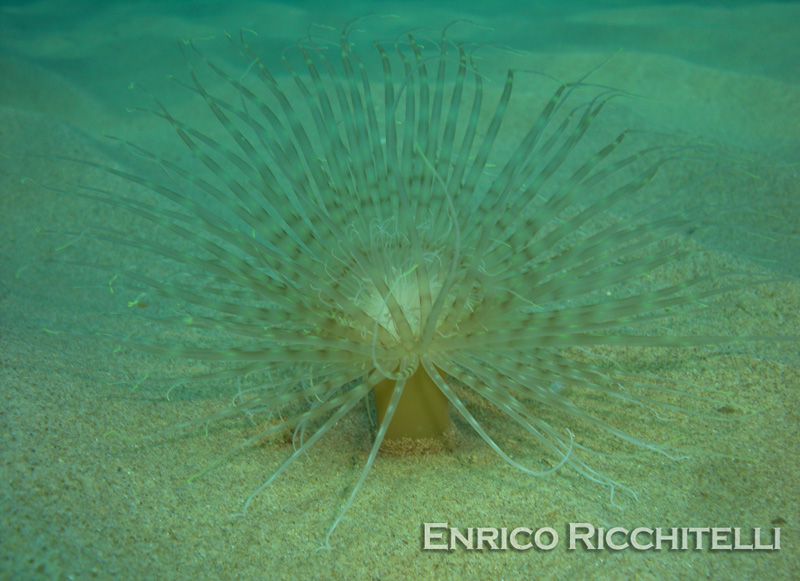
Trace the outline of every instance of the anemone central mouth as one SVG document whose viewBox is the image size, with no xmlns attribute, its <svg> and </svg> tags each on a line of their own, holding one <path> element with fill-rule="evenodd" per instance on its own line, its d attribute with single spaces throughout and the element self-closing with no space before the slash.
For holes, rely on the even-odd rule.
<svg viewBox="0 0 800 581">
<path fill-rule="evenodd" d="M 414 336 L 418 338 L 422 334 L 423 320 L 423 299 L 421 294 L 420 285 L 416 269 L 410 269 L 396 275 L 394 280 L 388 281 L 392 296 Z M 394 339 L 401 341 L 401 336 L 398 324 L 391 312 L 386 306 L 387 297 L 380 294 L 373 282 L 367 282 L 355 301 L 367 316 L 389 332 Z M 435 275 L 429 282 L 427 286 L 432 297 L 436 297 L 443 287 L 441 277 Z"/>
</svg>

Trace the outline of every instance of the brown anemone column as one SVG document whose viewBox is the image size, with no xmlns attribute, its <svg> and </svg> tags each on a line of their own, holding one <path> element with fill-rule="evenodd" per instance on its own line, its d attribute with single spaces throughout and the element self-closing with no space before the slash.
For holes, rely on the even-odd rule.
<svg viewBox="0 0 800 581">
<path fill-rule="evenodd" d="M 447 433 L 452 425 L 448 408 L 448 401 L 446 397 L 420 365 L 414 374 L 407 379 L 399 404 L 393 415 L 385 436 L 387 440 L 415 439 L 414 440 L 437 438 Z M 381 382 L 373 389 L 379 425 L 383 422 L 396 382 L 388 379 Z"/>
</svg>

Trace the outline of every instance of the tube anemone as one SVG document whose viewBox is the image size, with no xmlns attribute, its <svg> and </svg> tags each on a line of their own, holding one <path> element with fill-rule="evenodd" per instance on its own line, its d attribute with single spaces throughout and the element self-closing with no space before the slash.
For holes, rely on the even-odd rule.
<svg viewBox="0 0 800 581">
<path fill-rule="evenodd" d="M 621 129 L 603 143 L 592 132 L 593 123 L 622 92 L 582 80 L 557 85 L 541 109 L 508 118 L 517 76 L 508 70 L 499 97 L 490 98 L 467 45 L 452 42 L 445 29 L 436 48 L 425 48 L 409 33 L 390 47 L 356 51 L 346 28 L 340 37 L 337 63 L 312 38 L 296 46 L 306 72 L 288 64 L 287 79 L 277 79 L 243 39 L 232 41 L 248 68 L 243 75 L 229 73 L 200 51 L 191 49 L 190 82 L 183 86 L 203 101 L 220 130 L 213 134 L 179 118 L 158 103 L 153 113 L 169 124 L 195 161 L 184 165 L 129 142 L 126 146 L 155 164 L 166 178 L 151 178 L 106 166 L 105 170 L 145 189 L 153 202 L 87 187 L 79 194 L 121 208 L 156 225 L 157 237 L 101 228 L 88 235 L 146 252 L 154 259 L 114 273 L 150 300 L 177 301 L 181 314 L 154 321 L 184 340 L 124 339 L 123 345 L 165 356 L 211 362 L 219 367 L 203 376 L 172 379 L 173 386 L 200 380 L 243 381 L 232 407 L 181 427 L 242 415 L 264 427 L 230 454 L 287 428 L 296 431 L 295 448 L 245 503 L 244 507 L 360 403 L 373 396 L 379 423 L 360 479 L 326 536 L 325 546 L 364 481 L 384 440 L 439 438 L 453 430 L 451 416 L 473 431 L 506 462 L 530 475 L 545 475 L 564 465 L 613 491 L 620 484 L 589 466 L 593 442 L 579 431 L 587 427 L 630 445 L 669 455 L 669 448 L 616 426 L 592 403 L 598 399 L 641 410 L 681 409 L 669 399 L 682 392 L 670 380 L 624 369 L 606 353 L 615 348 L 682 348 L 762 339 L 795 341 L 796 337 L 680 333 L 680 321 L 743 287 L 770 282 L 745 272 L 701 273 L 675 281 L 663 275 L 665 267 L 695 253 L 687 236 L 719 224 L 720 210 L 699 204 L 670 214 L 664 201 L 647 196 L 651 183 L 666 164 L 688 161 L 733 166 L 710 146 L 693 144 Z M 527 435 L 543 462 L 524 465 L 507 454 L 476 414 L 476 398 Z M 194 63 L 219 87 L 211 92 Z M 361 60 L 377 56 L 377 74 Z"/>
</svg>

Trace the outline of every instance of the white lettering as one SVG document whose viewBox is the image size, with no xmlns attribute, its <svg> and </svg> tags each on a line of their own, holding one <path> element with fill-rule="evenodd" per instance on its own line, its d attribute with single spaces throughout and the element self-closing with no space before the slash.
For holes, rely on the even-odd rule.
<svg viewBox="0 0 800 581">
<path fill-rule="evenodd" d="M 669 529 L 670 533 L 666 534 L 663 529 L 659 528 L 655 529 L 655 550 L 662 550 L 662 543 L 669 541 L 671 550 L 676 550 L 679 546 L 679 530 L 676 526 Z"/>
<path fill-rule="evenodd" d="M 581 540 L 585 548 L 590 550 L 594 550 L 597 548 L 591 543 L 591 539 L 595 532 L 595 528 L 592 524 L 586 523 L 569 523 L 569 543 L 568 550 L 575 550 L 577 541 Z"/>
<path fill-rule="evenodd" d="M 488 543 L 490 550 L 499 550 L 496 541 L 500 532 L 496 528 L 482 527 L 478 527 L 477 532 L 477 549 L 480 550 L 484 549 L 484 545 Z"/>
<path fill-rule="evenodd" d="M 589 523 L 568 523 L 568 550 L 573 551 L 580 547 L 592 551 L 600 550 L 621 551 L 631 548 L 638 551 L 661 550 L 699 550 L 730 551 L 777 550 L 781 548 L 780 528 L 772 528 L 772 545 L 767 538 L 762 539 L 762 528 L 752 528 L 752 535 L 748 535 L 749 529 L 740 527 L 680 527 L 660 528 L 638 527 L 631 530 L 621 526 L 599 527 Z M 489 551 L 507 550 L 526 551 L 535 548 L 541 551 L 550 551 L 558 546 L 560 538 L 558 532 L 552 527 L 530 528 L 521 526 L 510 529 L 506 527 L 450 527 L 447 522 L 435 523 L 423 523 L 423 550 L 440 551 L 461 548 L 468 550 Z"/>
<path fill-rule="evenodd" d="M 732 546 L 729 544 L 722 544 L 729 540 L 727 535 L 731 533 L 731 527 L 712 527 L 711 532 L 711 550 L 731 550 Z"/>
<path fill-rule="evenodd" d="M 692 534 L 692 533 L 696 534 L 695 545 L 695 550 L 702 550 L 703 538 L 704 534 L 709 533 L 711 529 L 708 527 L 688 527 L 688 533 Z"/>
<path fill-rule="evenodd" d="M 447 550 L 448 548 L 447 544 L 439 544 L 433 545 L 431 542 L 435 540 L 443 540 L 443 532 L 432 533 L 433 529 L 448 529 L 448 523 L 423 523 L 424 534 L 423 539 L 423 550 Z"/>
<path fill-rule="evenodd" d="M 741 530 L 739 527 L 735 527 L 733 530 L 734 535 L 733 550 L 753 550 L 753 544 L 743 544 L 741 540 Z"/>
<path fill-rule="evenodd" d="M 524 527 L 518 527 L 511 531 L 509 540 L 512 547 L 517 550 L 522 551 L 528 550 L 532 548 L 533 544 L 529 541 L 521 545 L 517 539 L 517 536 L 523 533 L 528 536 L 528 540 L 533 533 L 531 529 Z"/>
<path fill-rule="evenodd" d="M 465 549 L 470 550 L 474 549 L 473 540 L 473 533 L 474 529 L 471 527 L 467 529 L 467 536 L 465 537 L 458 528 L 452 527 L 450 531 L 451 536 L 449 549 L 453 551 L 456 547 L 456 541 L 460 542 Z"/>
<path fill-rule="evenodd" d="M 638 539 L 639 533 L 645 533 L 650 536 L 651 540 L 654 532 L 653 529 L 648 528 L 644 527 L 638 527 L 632 531 L 631 538 L 630 542 L 633 547 L 638 550 L 648 550 L 653 548 L 652 540 L 645 544 L 641 544 Z"/>
<path fill-rule="evenodd" d="M 622 527 L 612 527 L 606 532 L 605 536 L 605 540 L 606 544 L 609 549 L 617 551 L 622 550 L 628 548 L 629 544 L 627 540 L 628 530 Z M 613 534 L 622 533 L 624 542 L 620 544 L 616 543 L 613 538 Z"/>
<path fill-rule="evenodd" d="M 534 543 L 540 550 L 547 551 L 551 550 L 556 547 L 559 541 L 558 533 L 553 529 L 549 527 L 542 527 L 536 531 L 534 538 Z M 541 538 L 543 534 L 549 534 L 551 538 L 550 542 L 547 544 L 543 544 Z"/>
</svg>

